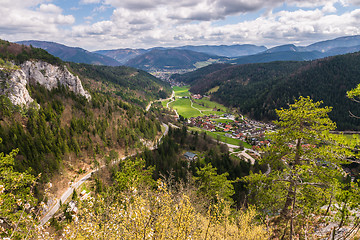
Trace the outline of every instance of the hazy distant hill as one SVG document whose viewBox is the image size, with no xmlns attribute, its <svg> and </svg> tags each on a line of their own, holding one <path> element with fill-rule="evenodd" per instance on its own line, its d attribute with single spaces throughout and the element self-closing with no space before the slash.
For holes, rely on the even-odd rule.
<svg viewBox="0 0 360 240">
<path fill-rule="evenodd" d="M 298 51 L 298 47 L 292 44 L 285 44 L 287 45 L 282 45 L 271 48 L 266 50 L 265 53 L 269 53 L 282 52 L 296 52 Z"/>
<path fill-rule="evenodd" d="M 74 47 L 70 47 L 60 44 L 52 42 L 29 40 L 31 41 L 21 41 L 16 43 L 26 45 L 31 45 L 37 48 L 41 48 L 45 50 L 51 54 L 65 61 L 80 63 L 84 63 L 98 65 L 118 66 L 122 65 L 114 59 L 103 55 L 90 52 L 81 48 Z"/>
<path fill-rule="evenodd" d="M 277 61 L 305 61 L 317 59 L 322 57 L 323 55 L 320 53 L 315 51 L 311 52 L 307 52 L 287 51 L 276 51 L 267 53 L 269 52 L 260 53 L 255 55 L 245 56 L 238 58 L 235 60 L 231 61 L 231 63 L 239 64 L 258 63 L 263 63 Z"/>
<path fill-rule="evenodd" d="M 330 117 L 337 123 L 339 129 L 360 129 L 360 120 L 349 117 L 349 110 L 360 116 L 360 110 L 359 105 L 346 98 L 346 91 L 352 89 L 359 83 L 360 67 L 360 53 L 354 53 L 350 54 L 342 55 L 306 62 L 279 62 L 248 64 L 231 66 L 218 70 L 210 71 L 205 76 L 203 68 L 188 74 L 182 81 L 192 84 L 190 91 L 204 93 L 218 85 L 218 91 L 212 94 L 212 98 L 226 105 L 238 108 L 242 112 L 256 119 L 275 119 L 275 109 L 283 107 L 287 107 L 287 103 L 291 102 L 300 95 L 309 96 L 318 101 L 323 100 L 325 105 L 332 106 L 334 110 L 330 113 Z M 207 69 L 211 70 L 210 65 Z"/>
<path fill-rule="evenodd" d="M 158 47 L 147 49 L 125 49 L 101 50 L 94 52 L 89 52 L 83 49 L 79 48 L 68 47 L 57 43 L 40 41 L 23 41 L 19 43 L 41 48 L 58 57 L 65 61 L 72 61 L 72 62 L 114 66 L 123 65 L 127 65 L 146 70 L 155 69 L 190 69 L 194 68 L 194 64 L 199 61 L 205 61 L 211 57 L 213 58 L 221 56 L 225 57 L 236 58 L 231 60 L 222 57 L 221 62 L 228 62 L 234 64 L 261 63 L 276 61 L 303 61 L 312 60 L 337 55 L 355 52 L 360 50 L 360 36 L 348 36 L 315 43 L 308 46 L 296 46 L 292 44 L 288 44 L 274 47 L 269 49 L 263 46 L 258 46 L 250 44 L 236 45 L 221 45 L 183 46 L 171 48 Z M 180 51 L 192 51 L 190 52 L 182 52 Z"/>
<path fill-rule="evenodd" d="M 140 55 L 145 53 L 149 51 L 150 50 L 140 49 L 132 49 L 126 48 L 128 49 L 124 49 L 106 50 L 101 50 L 93 52 L 95 53 L 107 56 L 112 58 L 118 61 L 119 63 L 124 64 L 129 60 Z"/>
<path fill-rule="evenodd" d="M 129 60 L 125 65 L 145 70 L 156 69 L 190 69 L 195 68 L 194 64 L 198 62 L 205 61 L 211 58 L 219 58 L 219 57 L 197 52 L 186 50 L 171 49 L 161 50 L 155 49 Z"/>
<path fill-rule="evenodd" d="M 306 51 L 313 51 L 315 50 L 321 52 L 325 52 L 335 48 L 351 47 L 358 46 L 360 45 L 360 35 L 354 35 L 356 36 L 352 36 L 340 37 L 335 39 L 318 42 L 310 45 L 306 47 L 305 48 Z"/>
<path fill-rule="evenodd" d="M 256 54 L 245 56 L 240 57 L 231 62 L 236 64 L 259 63 L 263 63 L 275 61 L 305 61 L 318 59 L 326 57 L 331 56 L 356 52 L 360 50 L 360 36 L 351 36 L 349 37 L 342 37 L 331 40 L 323 41 L 312 44 L 308 46 L 296 46 L 292 44 L 281 45 L 266 50 L 266 51 Z"/>
<path fill-rule="evenodd" d="M 242 45 L 214 45 L 192 46 L 187 46 L 177 47 L 176 49 L 190 50 L 193 51 L 206 53 L 211 55 L 215 55 L 229 57 L 236 57 L 255 54 L 265 51 L 267 48 L 263 46 L 258 46 L 250 44 L 244 44 Z"/>
</svg>

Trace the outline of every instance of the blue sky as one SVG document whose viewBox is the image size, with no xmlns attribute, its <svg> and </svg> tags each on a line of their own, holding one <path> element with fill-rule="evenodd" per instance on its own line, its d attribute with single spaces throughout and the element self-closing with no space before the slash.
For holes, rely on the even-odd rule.
<svg viewBox="0 0 360 240">
<path fill-rule="evenodd" d="M 0 38 L 11 41 L 30 40 L 41 40 L 58 42 L 69 46 L 80 47 L 90 50 L 125 48 L 147 48 L 159 46 L 238 44 L 247 44 L 264 45 L 268 47 L 291 43 L 298 45 L 306 45 L 319 41 L 343 36 L 360 35 L 360 0 L 211 0 L 60 0 L 0 0 L 0 15 L 4 16 L 0 22 Z"/>
</svg>

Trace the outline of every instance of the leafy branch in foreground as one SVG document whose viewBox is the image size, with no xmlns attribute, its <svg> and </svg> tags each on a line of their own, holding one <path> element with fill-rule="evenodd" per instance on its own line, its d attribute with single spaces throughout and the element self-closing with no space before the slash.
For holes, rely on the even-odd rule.
<svg viewBox="0 0 360 240">
<path fill-rule="evenodd" d="M 32 226 L 35 220 L 33 218 L 36 204 L 36 200 L 33 196 L 32 189 L 36 183 L 36 178 L 27 172 L 21 173 L 14 171 L 14 159 L 19 149 L 14 149 L 8 154 L 0 153 L 0 237 L 9 237 L 12 239 L 24 239 L 28 234 L 29 228 L 27 227 Z M 0 137 L 0 143 L 3 141 Z"/>
</svg>

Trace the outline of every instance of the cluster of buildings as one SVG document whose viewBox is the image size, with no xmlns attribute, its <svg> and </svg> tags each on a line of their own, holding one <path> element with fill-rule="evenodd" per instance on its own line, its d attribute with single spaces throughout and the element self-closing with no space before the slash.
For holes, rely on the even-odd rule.
<svg viewBox="0 0 360 240">
<path fill-rule="evenodd" d="M 203 96 L 199 94 L 195 94 L 191 96 L 193 99 L 202 99 L 203 97 Z"/>
<path fill-rule="evenodd" d="M 251 145 L 255 145 L 259 146 L 264 145 L 268 145 L 270 141 L 264 140 L 265 132 L 273 130 L 275 126 L 271 124 L 248 119 L 234 120 L 233 116 L 227 113 L 226 116 L 220 117 L 215 115 L 194 117 L 189 119 L 188 122 L 190 126 L 194 126 L 208 131 L 217 132 L 225 132 L 225 136 L 230 138 L 234 138 L 249 142 Z M 226 121 L 216 121 L 219 119 L 223 119 Z"/>
</svg>

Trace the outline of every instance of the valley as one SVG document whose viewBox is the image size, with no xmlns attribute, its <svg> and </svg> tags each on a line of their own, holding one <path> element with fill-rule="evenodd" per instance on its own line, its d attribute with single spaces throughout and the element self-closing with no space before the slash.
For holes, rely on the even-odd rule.
<svg viewBox="0 0 360 240">
<path fill-rule="evenodd" d="M 334 231 L 355 236 L 360 223 L 354 216 L 358 213 L 360 171 L 357 147 L 360 143 L 358 135 L 327 134 L 335 130 L 356 130 L 360 126 L 358 118 L 349 119 L 348 110 L 355 116 L 359 116 L 357 100 L 359 93 L 358 79 L 360 62 L 359 52 L 311 61 L 290 61 L 244 64 L 223 63 L 234 57 L 229 54 L 245 54 L 239 60 L 256 52 L 256 58 L 275 53 L 279 56 L 290 49 L 298 53 L 307 51 L 292 44 L 264 50 L 262 46 L 212 46 L 142 50 L 98 51 L 99 54 L 117 55 L 131 58 L 128 66 L 106 66 L 91 62 L 85 63 L 65 62 L 41 49 L 0 40 L 0 140 L 0 203 L 0 235 L 6 237 L 16 235 L 15 239 L 65 237 L 69 239 L 105 238 L 142 239 L 144 234 L 151 233 L 155 236 L 174 236 L 178 233 L 185 234 L 178 239 L 186 239 L 189 233 L 172 224 L 174 219 L 187 226 L 196 239 L 208 239 L 208 233 L 216 239 L 243 239 L 256 231 L 255 236 L 278 238 L 293 235 L 292 231 L 304 236 L 303 229 L 310 227 L 314 236 L 328 237 Z M 219 52 L 223 48 L 225 57 L 214 58 L 208 53 L 191 51 L 195 50 Z M 165 223 L 172 228 L 167 235 L 162 235 Z M 314 51 L 329 43 L 311 46 Z M 64 52 L 72 50 L 60 45 Z M 239 224 L 244 215 L 248 220 Z M 328 46 L 327 51 L 336 51 Z M 337 225 L 337 230 L 328 229 Z"/>
</svg>

